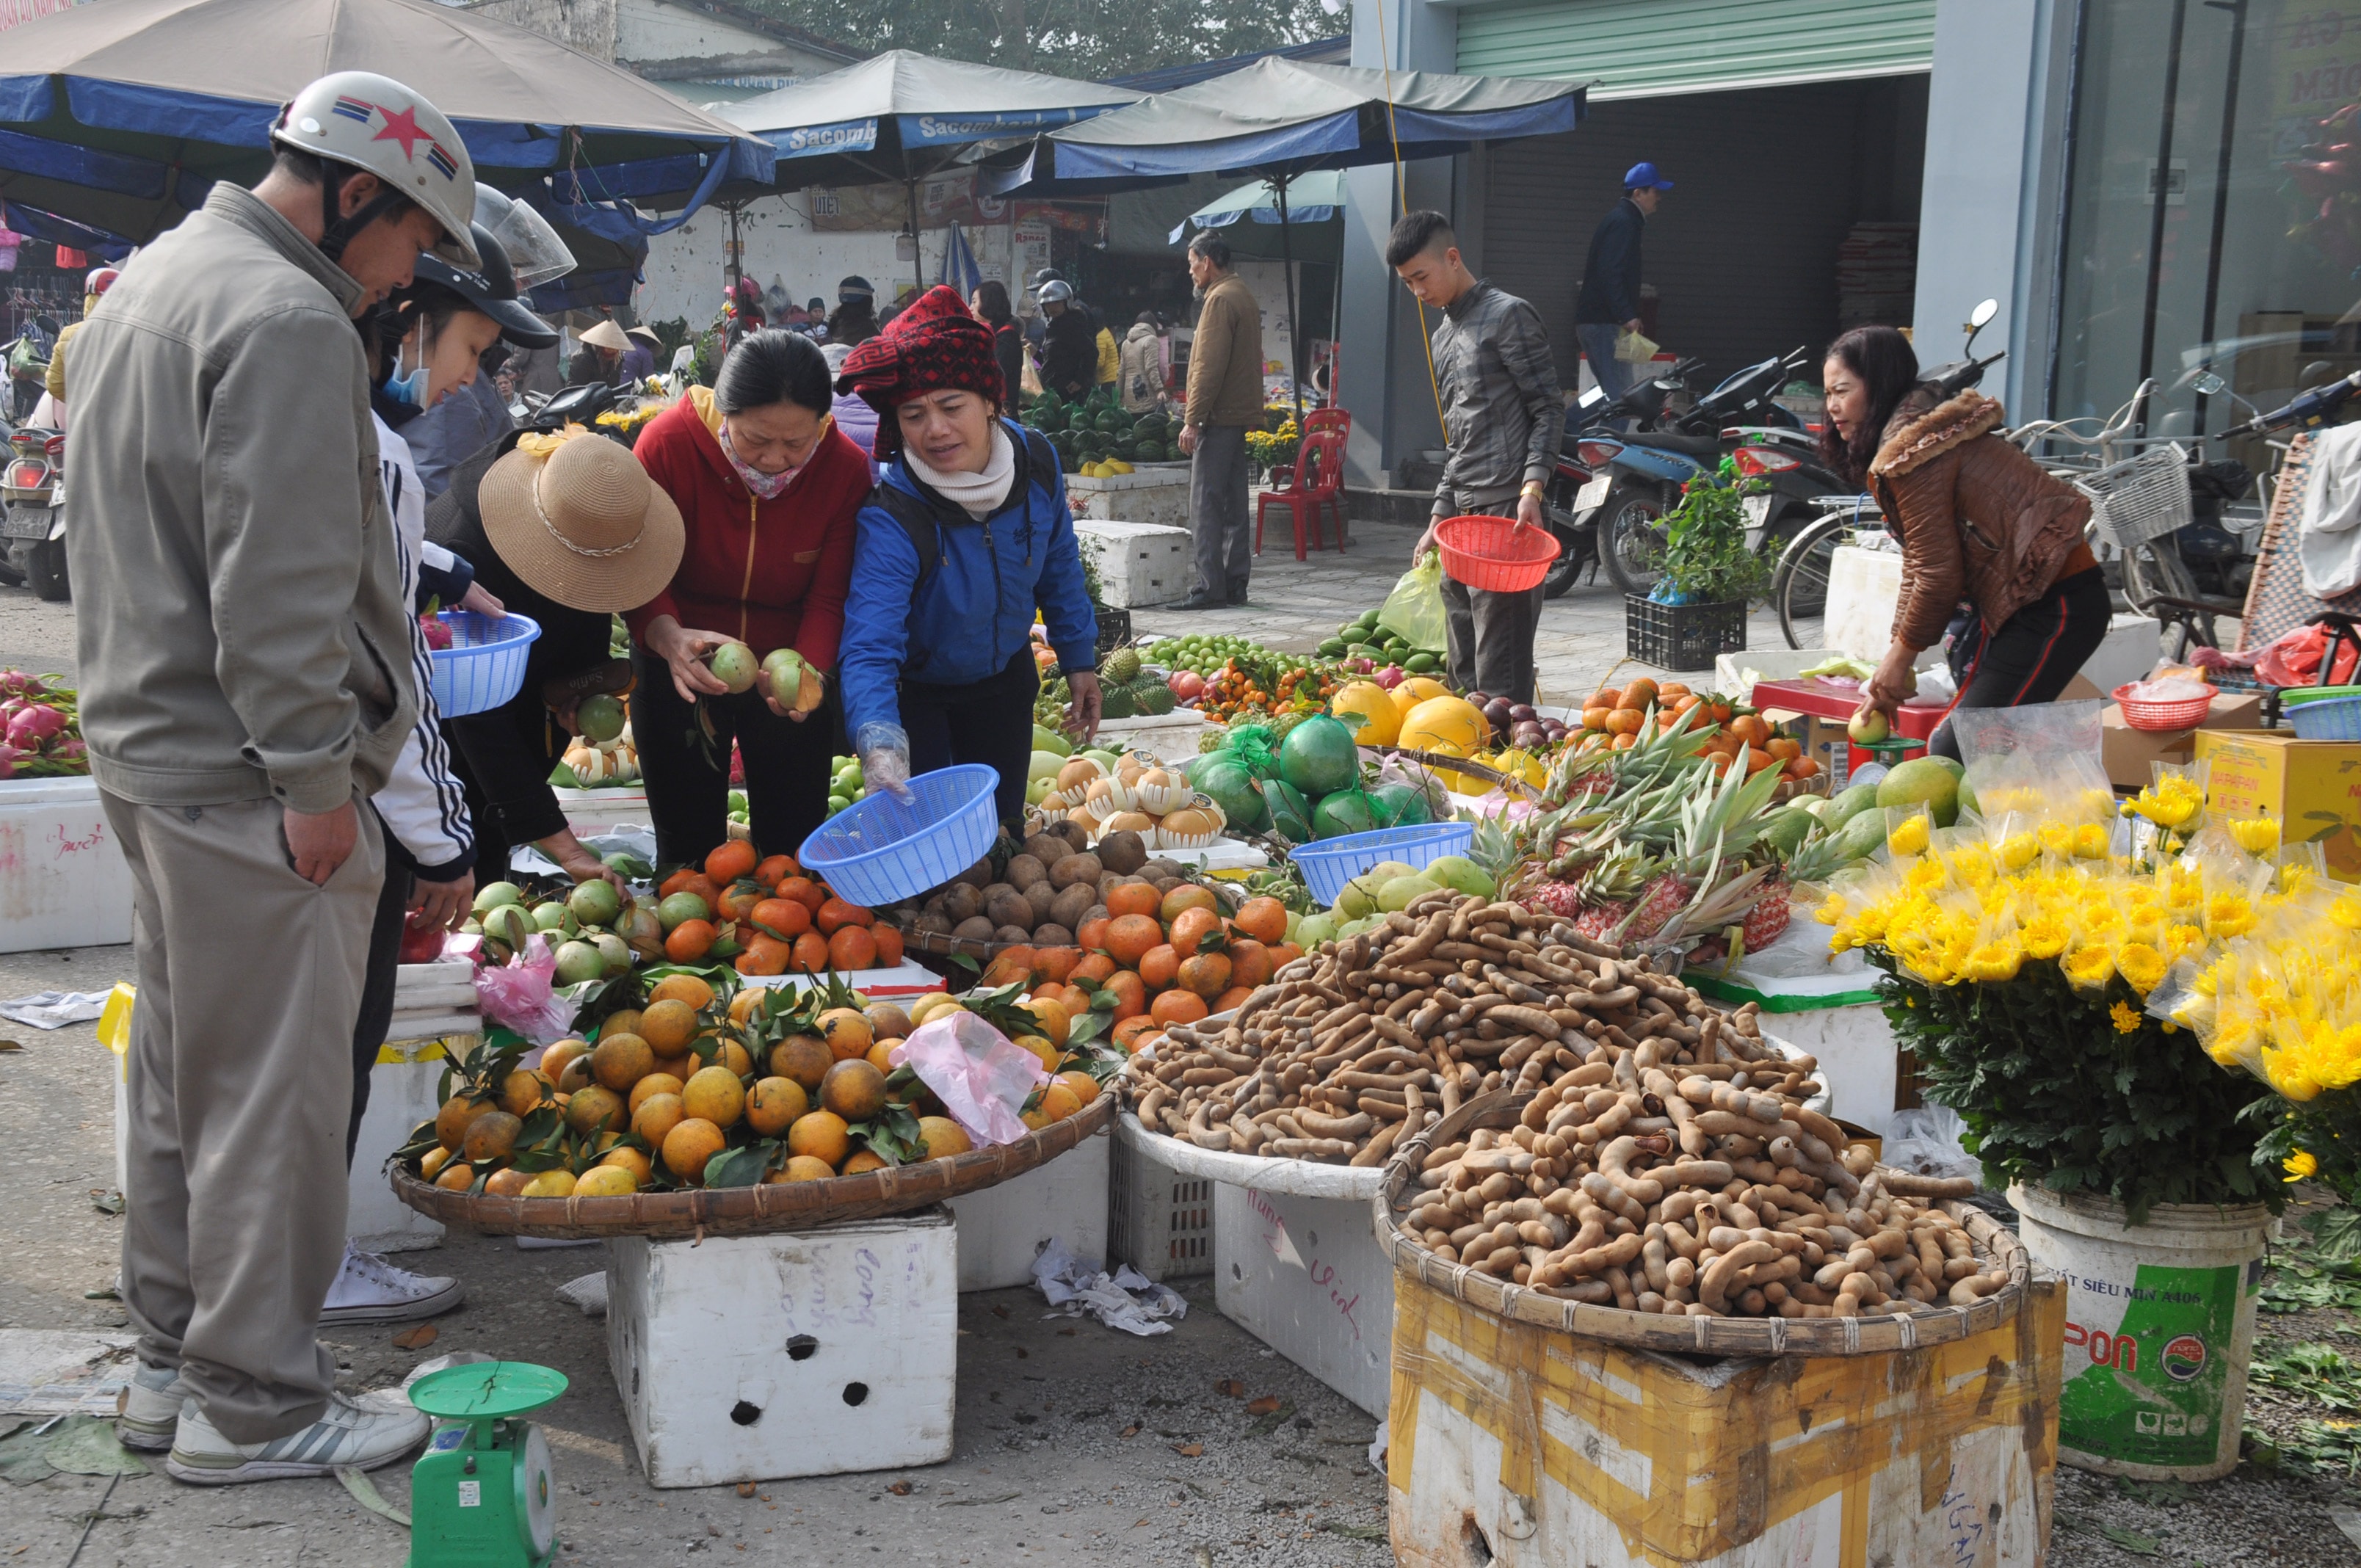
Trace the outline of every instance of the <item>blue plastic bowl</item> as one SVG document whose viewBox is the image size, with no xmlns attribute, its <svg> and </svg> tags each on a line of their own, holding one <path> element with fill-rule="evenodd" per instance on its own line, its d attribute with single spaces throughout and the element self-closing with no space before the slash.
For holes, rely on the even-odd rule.
<svg viewBox="0 0 2361 1568">
<path fill-rule="evenodd" d="M 1464 854 L 1472 845 L 1473 825 L 1452 822 L 1400 827 L 1337 837 L 1298 846 L 1290 852 L 1313 896 L 1324 905 L 1333 905 L 1349 881 L 1383 861 L 1394 860 L 1419 869 L 1447 854 Z"/>
<path fill-rule="evenodd" d="M 998 825 L 994 804 L 998 773 L 988 765 L 962 764 L 921 774 L 908 781 L 911 797 L 906 803 L 880 789 L 826 821 L 804 841 L 797 857 L 807 874 L 826 881 L 840 898 L 872 908 L 890 905 L 942 885 L 981 860 L 995 839 Z"/>
<path fill-rule="evenodd" d="M 2306 740 L 2361 741 L 2361 695 L 2312 699 L 2286 707 L 2285 713 L 2298 738 Z"/>
<path fill-rule="evenodd" d="M 445 610 L 439 618 L 453 630 L 453 647 L 431 651 L 433 696 L 442 718 L 453 718 L 488 711 L 506 704 L 521 691 L 532 646 L 543 630 L 532 618 L 512 612 L 496 620 L 468 610 Z"/>
</svg>

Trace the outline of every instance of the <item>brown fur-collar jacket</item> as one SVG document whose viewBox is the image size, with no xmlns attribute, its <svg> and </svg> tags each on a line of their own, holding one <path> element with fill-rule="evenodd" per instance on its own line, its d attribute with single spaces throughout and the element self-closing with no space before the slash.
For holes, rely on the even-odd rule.
<svg viewBox="0 0 2361 1568">
<path fill-rule="evenodd" d="M 1922 388 L 1906 396 L 1886 425 L 1870 470 L 1871 485 L 1903 551 L 1905 568 L 1892 635 L 1915 651 L 1936 645 L 1960 601 L 1972 602 L 1987 628 L 1994 630 L 2048 590 L 2083 541 L 2090 503 L 2072 487 L 2049 476 L 2011 442 L 1992 433 L 2004 423 L 2001 404 L 1971 389 L 1938 405 L 1932 394 Z"/>
</svg>

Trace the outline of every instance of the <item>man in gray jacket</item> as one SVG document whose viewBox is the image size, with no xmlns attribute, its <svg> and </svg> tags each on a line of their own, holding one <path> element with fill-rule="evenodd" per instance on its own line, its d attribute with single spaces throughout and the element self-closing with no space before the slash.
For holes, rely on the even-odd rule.
<svg viewBox="0 0 2361 1568">
<path fill-rule="evenodd" d="M 448 120 L 405 86 L 371 73 L 343 72 L 312 84 L 281 112 L 273 171 L 252 192 L 219 183 L 202 208 L 132 259 L 74 345 L 79 422 L 69 457 L 83 728 L 105 811 L 134 872 L 137 995 L 128 1062 L 129 1143 L 122 1293 L 141 1340 L 117 1434 L 131 1447 L 169 1450 L 168 1473 L 207 1485 L 317 1474 L 396 1460 L 424 1435 L 424 1418 L 346 1398 L 314 1329 L 343 1251 L 352 1038 L 384 858 L 379 833 L 361 820 L 415 720 L 405 604 L 382 494 L 357 313 L 408 282 L 422 249 L 471 268 L 472 163 Z"/>
</svg>

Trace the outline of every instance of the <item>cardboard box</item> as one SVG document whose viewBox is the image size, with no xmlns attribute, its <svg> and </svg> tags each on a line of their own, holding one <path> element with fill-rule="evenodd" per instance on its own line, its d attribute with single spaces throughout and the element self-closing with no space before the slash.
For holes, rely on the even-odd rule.
<svg viewBox="0 0 2361 1568">
<path fill-rule="evenodd" d="M 2196 732 L 2193 758 L 2212 763 L 2208 784 L 2210 810 L 2235 817 L 2271 817 L 2279 819 L 2285 842 L 2320 841 L 2331 873 L 2342 880 L 2361 883 L 2361 742 L 2298 740 L 2288 730 L 2223 731 L 2209 728 Z"/>
<path fill-rule="evenodd" d="M 2217 697 L 2203 726 L 2197 729 L 2166 731 L 2148 731 L 2133 729 L 2125 722 L 2118 704 L 2109 703 L 2102 713 L 2102 762 L 2111 783 L 2119 789 L 2138 790 L 2153 782 L 2152 763 L 2184 764 L 2193 760 L 2196 735 L 2203 731 L 2234 732 L 2259 729 L 2262 700 L 2257 694 Z"/>
</svg>

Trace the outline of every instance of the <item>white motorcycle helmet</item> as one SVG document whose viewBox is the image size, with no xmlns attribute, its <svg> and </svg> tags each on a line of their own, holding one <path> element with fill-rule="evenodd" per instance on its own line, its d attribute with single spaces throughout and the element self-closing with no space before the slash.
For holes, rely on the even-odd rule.
<svg viewBox="0 0 2361 1568">
<path fill-rule="evenodd" d="M 383 185 L 381 196 L 347 218 L 337 214 L 337 195 L 344 179 L 333 166 L 323 186 L 324 233 L 319 248 L 334 261 L 352 237 L 390 209 L 397 196 L 429 212 L 443 228 L 445 240 L 432 252 L 454 266 L 473 270 L 480 264 L 468 227 L 478 199 L 471 157 L 450 121 L 423 96 L 387 77 L 366 71 L 342 71 L 315 80 L 286 104 L 269 135 L 276 144 L 319 158 L 331 165 L 375 174 Z"/>
</svg>

